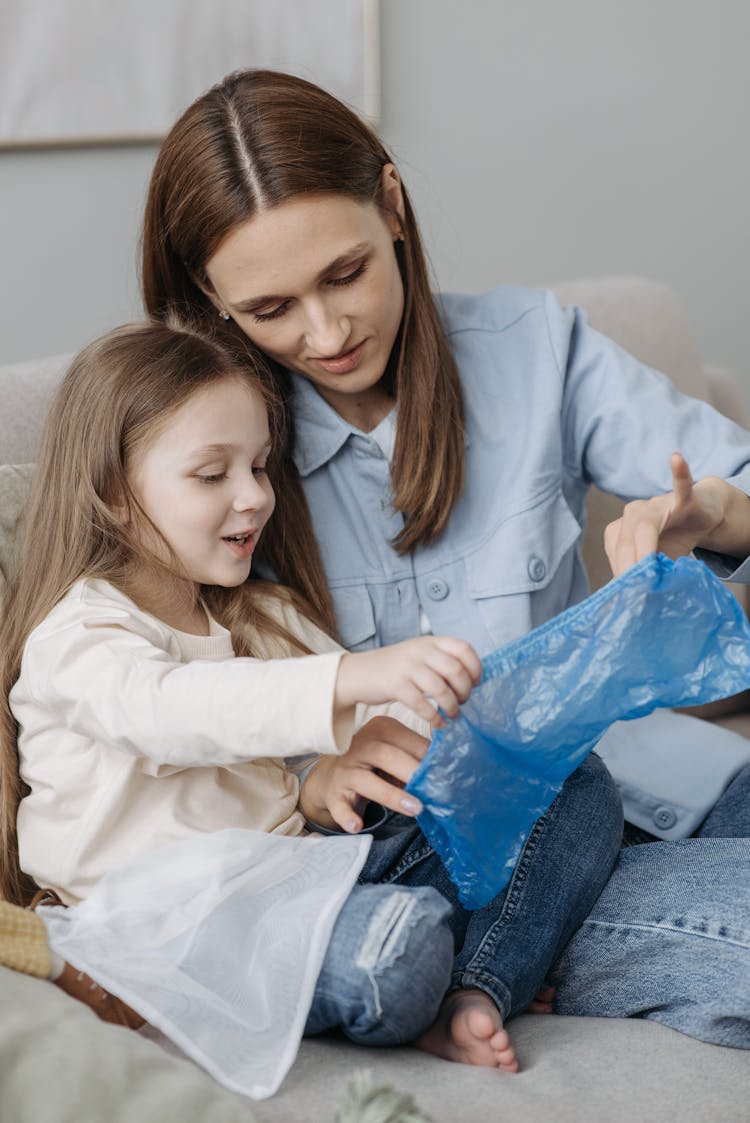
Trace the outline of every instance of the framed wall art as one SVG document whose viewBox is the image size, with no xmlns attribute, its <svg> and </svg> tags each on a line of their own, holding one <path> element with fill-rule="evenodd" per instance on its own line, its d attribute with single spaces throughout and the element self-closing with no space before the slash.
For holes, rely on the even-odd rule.
<svg viewBox="0 0 750 1123">
<path fill-rule="evenodd" d="M 183 109 L 208 87 L 236 68 L 261 66 L 290 71 L 324 86 L 375 124 L 379 113 L 379 69 L 378 0 L 132 0 L 119 4 L 90 0 L 2 0 L 0 7 L 0 147 L 22 147 L 158 141 Z"/>
</svg>

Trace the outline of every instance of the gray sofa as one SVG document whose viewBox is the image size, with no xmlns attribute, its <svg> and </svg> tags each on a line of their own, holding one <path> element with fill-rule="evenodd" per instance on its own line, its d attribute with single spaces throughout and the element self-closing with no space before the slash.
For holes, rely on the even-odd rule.
<svg viewBox="0 0 750 1123">
<path fill-rule="evenodd" d="M 650 1021 L 523 1016 L 511 1024 L 522 1073 L 513 1075 L 453 1065 L 411 1049 L 366 1050 L 334 1038 L 307 1040 L 279 1093 L 271 1100 L 253 1104 L 223 1089 L 196 1067 L 141 1035 L 99 1022 L 89 1010 L 45 982 L 0 967 L 0 1119 L 5 1123 L 99 1123 L 253 1123 L 355 1123 L 380 1123 L 381 1115 L 336 1114 L 347 1081 L 357 1070 L 369 1070 L 375 1084 L 386 1083 L 413 1096 L 421 1113 L 436 1123 L 457 1123 L 464 1120 L 575 1123 L 635 1120 L 694 1123 L 743 1123 L 750 1118 L 750 1053 L 704 1045 Z M 596 325 L 642 359 L 668 373 L 683 390 L 709 400 L 736 420 L 745 421 L 740 396 L 732 375 L 701 363 L 684 314 L 668 288 L 636 278 L 602 278 L 557 286 L 562 302 L 582 304 Z M 24 475 L 8 466 L 32 461 L 48 398 L 65 364 L 62 357 L 0 367 L 0 498 L 0 576 L 8 564 Z M 611 497 L 592 495 L 586 545 L 587 566 L 595 586 L 608 579 L 608 571 L 600 544 L 603 526 L 617 508 Z M 750 735 L 750 714 L 743 713 L 745 698 L 716 705 L 704 715 Z M 389 1123 L 408 1123 L 410 1116 L 398 1111 Z"/>
</svg>

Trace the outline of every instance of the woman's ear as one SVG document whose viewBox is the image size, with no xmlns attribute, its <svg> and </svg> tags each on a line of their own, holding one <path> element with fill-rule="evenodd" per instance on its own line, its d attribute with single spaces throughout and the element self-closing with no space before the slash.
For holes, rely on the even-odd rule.
<svg viewBox="0 0 750 1123">
<path fill-rule="evenodd" d="M 229 320 L 230 316 L 209 284 L 195 280 L 194 282 L 214 307 L 219 316 L 224 320 Z"/>
<path fill-rule="evenodd" d="M 405 214 L 402 186 L 399 174 L 394 164 L 388 163 L 383 166 L 381 173 L 381 181 L 383 197 L 389 212 L 389 221 L 394 239 L 403 240 L 403 225 Z"/>
</svg>

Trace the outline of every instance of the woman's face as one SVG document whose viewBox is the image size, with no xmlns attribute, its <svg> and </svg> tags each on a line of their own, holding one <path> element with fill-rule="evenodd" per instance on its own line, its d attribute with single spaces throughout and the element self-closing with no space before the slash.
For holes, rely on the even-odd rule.
<svg viewBox="0 0 750 1123">
<path fill-rule="evenodd" d="M 386 217 L 373 203 L 361 203 L 339 194 L 296 198 L 263 211 L 233 230 L 207 264 L 206 272 L 213 290 L 210 297 L 221 311 L 227 311 L 250 339 L 274 360 L 308 378 L 341 416 L 368 428 L 383 416 L 383 393 L 379 386 L 403 316 L 404 292 L 393 244 L 400 231 L 399 219 Z"/>
</svg>

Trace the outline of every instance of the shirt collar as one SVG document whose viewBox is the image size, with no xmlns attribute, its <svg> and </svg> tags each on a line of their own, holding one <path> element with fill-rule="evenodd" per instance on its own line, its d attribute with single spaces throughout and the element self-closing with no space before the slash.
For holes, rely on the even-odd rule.
<svg viewBox="0 0 750 1123">
<path fill-rule="evenodd" d="M 309 381 L 295 372 L 291 372 L 292 390 L 291 404 L 294 416 L 295 438 L 293 458 L 299 474 L 303 477 L 307 476 L 332 458 L 352 434 L 359 434 L 358 430 L 340 416 L 323 398 Z"/>
<path fill-rule="evenodd" d="M 291 407 L 294 415 L 295 435 L 293 459 L 300 476 L 305 477 L 332 459 L 352 435 L 362 436 L 361 431 L 342 418 L 315 389 L 311 382 L 295 372 L 290 372 L 292 384 Z M 465 432 L 465 447 L 470 447 L 468 425 Z"/>
</svg>

